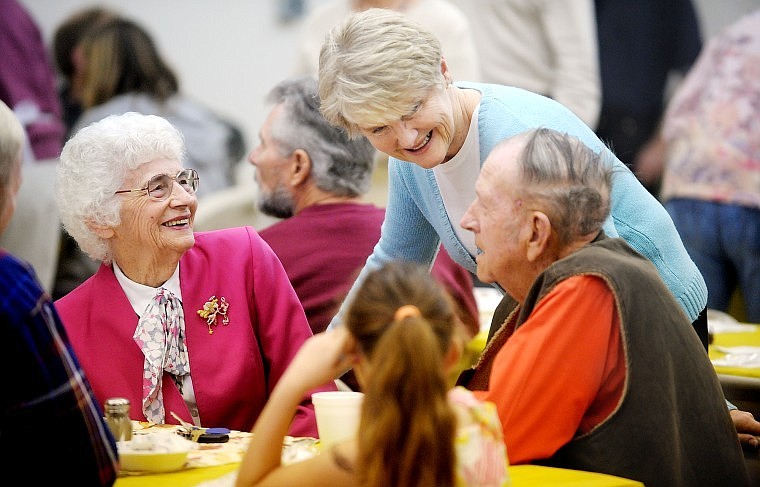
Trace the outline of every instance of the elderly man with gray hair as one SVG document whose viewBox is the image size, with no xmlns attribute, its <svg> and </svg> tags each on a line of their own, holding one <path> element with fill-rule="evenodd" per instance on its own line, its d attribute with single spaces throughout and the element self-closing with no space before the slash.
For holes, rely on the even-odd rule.
<svg viewBox="0 0 760 487">
<path fill-rule="evenodd" d="M 477 274 L 482 281 L 498 283 L 516 304 L 488 344 L 473 373 L 459 381 L 477 392 L 477 397 L 497 405 L 511 464 L 539 463 L 560 467 L 600 472 L 638 480 L 649 487 L 749 485 L 740 445 L 724 402 L 717 376 L 686 314 L 664 284 L 654 265 L 621 238 L 607 238 L 601 227 L 609 213 L 612 175 L 616 166 L 573 136 L 539 127 L 500 142 L 489 155 L 476 182 L 476 198 L 462 217 L 461 226 L 473 232 L 478 249 Z"/>
</svg>

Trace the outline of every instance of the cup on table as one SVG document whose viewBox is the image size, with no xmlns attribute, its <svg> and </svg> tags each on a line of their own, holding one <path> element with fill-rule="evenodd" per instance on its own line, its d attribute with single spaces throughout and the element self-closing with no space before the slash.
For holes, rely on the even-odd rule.
<svg viewBox="0 0 760 487">
<path fill-rule="evenodd" d="M 350 391 L 324 391 L 311 394 L 314 407 L 321 447 L 328 448 L 334 444 L 355 436 L 359 425 L 364 394 L 360 392 Z"/>
</svg>

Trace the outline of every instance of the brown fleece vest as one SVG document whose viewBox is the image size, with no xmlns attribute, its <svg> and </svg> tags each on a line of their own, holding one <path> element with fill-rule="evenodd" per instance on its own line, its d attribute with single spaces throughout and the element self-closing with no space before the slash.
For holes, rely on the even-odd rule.
<svg viewBox="0 0 760 487">
<path fill-rule="evenodd" d="M 588 433 L 576 437 L 549 458 L 540 463 L 553 466 L 606 473 L 642 481 L 648 487 L 684 487 L 743 486 L 749 484 L 741 449 L 715 371 L 689 320 L 659 276 L 655 267 L 623 240 L 600 236 L 597 240 L 546 269 L 535 281 L 522 307 L 506 296 L 493 316 L 503 324 L 494 333 L 475 367 L 461 376 L 459 383 L 473 390 L 489 388 L 488 377 L 495 356 L 514 331 L 526 321 L 536 304 L 560 282 L 572 276 L 591 275 L 603 279 L 612 289 L 621 324 L 621 336 L 626 363 L 626 382 L 621 402 L 611 416 Z M 568 322 L 568 326 L 583 326 L 583 323 Z"/>
</svg>

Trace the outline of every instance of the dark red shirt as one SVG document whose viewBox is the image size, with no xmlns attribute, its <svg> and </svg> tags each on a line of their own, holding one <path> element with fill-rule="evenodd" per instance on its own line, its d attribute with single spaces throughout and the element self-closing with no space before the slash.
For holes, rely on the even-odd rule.
<svg viewBox="0 0 760 487">
<path fill-rule="evenodd" d="M 280 259 L 295 290 L 300 299 L 313 332 L 318 333 L 326 329 L 380 237 L 380 230 L 385 214 L 385 210 L 371 204 L 351 203 L 312 205 L 295 216 L 276 223 L 260 231 L 260 235 L 271 247 Z M 473 284 L 471 274 L 453 261 L 442 247 L 431 272 L 449 291 L 460 306 L 462 319 L 473 335 L 479 331 L 478 312 L 472 289 Z"/>
</svg>

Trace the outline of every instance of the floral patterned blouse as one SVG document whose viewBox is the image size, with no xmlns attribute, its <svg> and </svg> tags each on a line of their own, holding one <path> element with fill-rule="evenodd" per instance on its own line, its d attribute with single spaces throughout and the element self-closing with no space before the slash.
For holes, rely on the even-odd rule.
<svg viewBox="0 0 760 487">
<path fill-rule="evenodd" d="M 457 458 L 456 485 L 460 487 L 505 487 L 510 485 L 506 447 L 504 443 L 501 424 L 494 404 L 476 399 L 472 392 L 462 387 L 458 386 L 449 391 L 448 396 L 451 404 L 472 419 L 472 423 L 464 425 L 458 429 L 455 444 Z"/>
<path fill-rule="evenodd" d="M 760 208 L 760 90 L 760 10 L 756 10 L 730 26 L 710 41 L 670 102 L 663 125 L 663 136 L 668 145 L 668 156 L 663 178 L 662 199 L 686 198 Z"/>
</svg>

